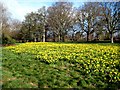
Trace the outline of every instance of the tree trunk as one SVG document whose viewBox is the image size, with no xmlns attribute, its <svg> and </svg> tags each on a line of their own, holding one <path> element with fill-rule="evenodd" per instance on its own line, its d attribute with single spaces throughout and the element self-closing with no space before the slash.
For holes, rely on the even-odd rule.
<svg viewBox="0 0 120 90">
<path fill-rule="evenodd" d="M 62 41 L 62 37 L 61 32 L 58 37 L 58 41 L 61 42 Z"/>
<path fill-rule="evenodd" d="M 55 33 L 53 31 L 53 42 L 55 42 Z"/>
<path fill-rule="evenodd" d="M 74 42 L 74 32 L 72 35 L 72 42 Z"/>
<path fill-rule="evenodd" d="M 60 42 L 61 38 L 59 33 L 58 38 L 59 43 Z"/>
<path fill-rule="evenodd" d="M 87 32 L 87 43 L 89 40 L 89 32 Z"/>
<path fill-rule="evenodd" d="M 113 34 L 111 32 L 110 36 L 111 40 L 111 43 L 114 43 L 113 38 Z"/>
<path fill-rule="evenodd" d="M 34 42 L 36 42 L 36 36 L 34 39 Z"/>
<path fill-rule="evenodd" d="M 60 32 L 60 42 L 62 42 L 62 34 Z"/>
<path fill-rule="evenodd" d="M 45 43 L 47 40 L 47 30 L 45 30 Z"/>
<path fill-rule="evenodd" d="M 62 38 L 62 42 L 64 42 L 65 41 L 64 36 L 63 34 Z"/>
<path fill-rule="evenodd" d="M 38 41 L 40 42 L 40 34 L 38 37 Z"/>
<path fill-rule="evenodd" d="M 43 42 L 45 42 L 45 29 L 43 29 Z"/>
</svg>

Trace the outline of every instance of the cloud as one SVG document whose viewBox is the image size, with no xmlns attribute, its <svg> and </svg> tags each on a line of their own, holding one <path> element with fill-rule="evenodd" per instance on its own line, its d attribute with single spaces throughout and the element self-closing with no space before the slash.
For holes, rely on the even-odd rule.
<svg viewBox="0 0 120 90">
<path fill-rule="evenodd" d="M 97 0 L 0 0 L 0 2 L 4 2 L 4 4 L 8 7 L 8 11 L 11 12 L 13 18 L 14 18 L 18 19 L 22 21 L 24 18 L 24 17 L 26 14 L 31 12 L 34 11 L 38 10 L 40 7 L 45 6 L 49 6 L 53 3 L 52 2 L 60 1 L 58 2 L 62 1 L 66 2 L 64 1 L 74 2 L 75 6 L 79 7 L 77 6 L 79 6 L 81 2 L 85 2 L 90 1 L 94 2 L 95 1 L 99 1 Z M 98 2 L 103 1 L 112 1 L 114 0 L 98 0 L 100 1 Z M 120 0 L 116 0 L 114 1 L 119 1 Z M 80 3 L 78 3 L 79 1 Z"/>
<path fill-rule="evenodd" d="M 22 21 L 23 19 L 24 21 L 24 16 L 28 13 L 33 12 L 31 11 L 36 11 L 38 9 L 42 6 L 46 4 L 40 4 L 37 6 L 36 7 L 36 3 L 30 3 L 32 2 L 27 3 L 29 2 L 23 2 L 27 0 L 22 1 L 24 0 L 0 0 L 0 2 L 4 3 L 4 4 L 8 9 L 8 10 L 12 15 L 12 17 L 18 19 Z"/>
<path fill-rule="evenodd" d="M 22 5 L 21 7 L 20 4 L 15 0 L 1 0 L 8 9 L 8 10 L 12 15 L 13 18 L 22 19 L 24 19 L 24 13 L 25 15 L 24 11 L 25 12 L 23 8 L 22 9 Z"/>
<path fill-rule="evenodd" d="M 0 0 L 0 1 L 4 2 L 4 4 L 8 7 L 8 11 L 12 14 L 12 17 L 18 19 L 22 21 L 23 19 L 24 21 L 24 17 L 27 13 L 31 13 L 30 12 L 38 10 L 40 7 L 45 6 L 46 6 L 46 7 L 51 5 L 53 3 L 51 2 L 60 1 L 64 1 L 62 0 Z M 78 4 L 79 3 L 75 4 L 78 5 Z M 63 0 L 66 1 L 68 0 Z M 70 0 L 72 1 L 74 0 Z"/>
</svg>

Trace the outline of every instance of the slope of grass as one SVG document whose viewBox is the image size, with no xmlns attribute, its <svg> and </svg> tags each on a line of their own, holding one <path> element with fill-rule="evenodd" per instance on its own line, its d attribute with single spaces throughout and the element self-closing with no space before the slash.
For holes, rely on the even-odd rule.
<svg viewBox="0 0 120 90">
<path fill-rule="evenodd" d="M 69 88 L 81 88 L 79 89 L 88 88 L 120 88 L 119 86 L 120 82 L 120 52 L 118 48 L 120 47 L 119 44 L 90 44 L 67 44 L 61 43 L 63 44 L 49 43 L 26 43 L 24 44 L 20 44 L 16 46 L 11 46 L 3 48 L 2 53 L 2 59 L 3 63 L 2 64 L 3 68 L 3 73 L 2 78 L 3 88 L 39 88 L 37 87 L 44 88 L 50 87 L 55 88 L 62 88 L 60 87 Z M 55 57 L 55 60 L 53 60 L 53 57 Z M 56 53 L 52 53 L 55 52 L 56 50 Z"/>
</svg>

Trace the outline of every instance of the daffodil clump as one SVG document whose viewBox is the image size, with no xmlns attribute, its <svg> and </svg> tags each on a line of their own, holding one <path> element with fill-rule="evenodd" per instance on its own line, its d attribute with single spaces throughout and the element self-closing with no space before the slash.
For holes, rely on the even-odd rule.
<svg viewBox="0 0 120 90">
<path fill-rule="evenodd" d="M 60 61 L 67 61 L 70 63 L 77 63 L 81 66 L 79 68 L 82 73 L 85 74 L 90 74 L 95 76 L 99 76 L 101 77 L 103 81 L 108 82 L 113 82 L 111 83 L 120 82 L 120 47 L 117 43 L 117 45 L 111 45 L 107 44 L 109 45 L 99 44 L 61 44 L 45 42 L 36 42 L 38 43 L 33 42 L 29 42 L 29 43 L 20 44 L 20 45 L 6 47 L 5 49 L 9 50 L 17 54 L 25 53 L 33 56 L 34 59 L 37 60 L 47 63 L 51 64 L 52 63 L 56 63 Z"/>
</svg>

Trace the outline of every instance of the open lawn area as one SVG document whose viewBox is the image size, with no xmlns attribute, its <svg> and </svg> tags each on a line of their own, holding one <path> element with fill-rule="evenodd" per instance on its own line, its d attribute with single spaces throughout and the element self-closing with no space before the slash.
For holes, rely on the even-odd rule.
<svg viewBox="0 0 120 90">
<path fill-rule="evenodd" d="M 88 43 L 62 43 L 42 42 L 28 42 L 30 43 L 25 43 L 19 44 L 12 46 L 3 47 L 2 52 L 2 78 L 1 82 L 3 88 L 52 88 L 78 88 L 82 89 L 87 88 L 120 88 L 120 44 L 100 43 L 96 44 Z"/>
</svg>

